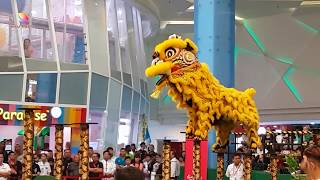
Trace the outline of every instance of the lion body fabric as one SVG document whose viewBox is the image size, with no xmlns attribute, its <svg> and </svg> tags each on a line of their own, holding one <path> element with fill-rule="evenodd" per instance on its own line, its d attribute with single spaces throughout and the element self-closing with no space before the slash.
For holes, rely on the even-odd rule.
<svg viewBox="0 0 320 180">
<path fill-rule="evenodd" d="M 197 138 L 201 140 L 207 140 L 208 132 L 212 127 L 216 129 L 216 143 L 213 148 L 213 151 L 216 147 L 217 149 L 228 144 L 229 135 L 236 126 L 244 126 L 247 131 L 247 134 L 251 148 L 255 148 L 261 143 L 257 133 L 259 126 L 259 117 L 253 97 L 256 92 L 252 87 L 242 92 L 232 88 L 227 88 L 220 84 L 218 80 L 211 74 L 206 64 L 197 62 L 190 66 L 173 73 L 169 76 L 166 84 L 170 87 L 168 93 L 177 104 L 177 108 L 183 108 L 187 109 L 189 118 L 186 130 L 187 138 Z"/>
</svg>

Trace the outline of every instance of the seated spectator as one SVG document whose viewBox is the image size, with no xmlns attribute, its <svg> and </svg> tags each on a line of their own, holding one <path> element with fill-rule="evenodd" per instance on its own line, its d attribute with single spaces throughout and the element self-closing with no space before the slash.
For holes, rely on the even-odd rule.
<svg viewBox="0 0 320 180">
<path fill-rule="evenodd" d="M 120 169 L 116 171 L 115 176 L 115 180 L 144 180 L 144 177 L 142 172 L 137 169 L 133 167 L 125 167 L 127 168 Z"/>
<path fill-rule="evenodd" d="M 89 163 L 89 177 L 101 177 L 103 173 L 103 164 L 99 161 L 100 157 L 100 154 L 98 153 L 93 153 L 92 158 L 92 162 Z"/>
<path fill-rule="evenodd" d="M 40 168 L 40 175 L 45 176 L 50 176 L 51 172 L 51 168 L 49 162 L 47 160 L 47 154 L 43 153 L 41 155 L 41 161 L 38 162 L 38 164 Z"/>
</svg>

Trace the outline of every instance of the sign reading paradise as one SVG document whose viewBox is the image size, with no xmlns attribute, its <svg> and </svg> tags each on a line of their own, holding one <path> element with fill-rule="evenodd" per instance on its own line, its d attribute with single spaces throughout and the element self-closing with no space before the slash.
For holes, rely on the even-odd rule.
<svg viewBox="0 0 320 180">
<path fill-rule="evenodd" d="M 35 108 L 40 110 L 34 110 L 34 115 L 35 125 L 40 126 L 48 126 L 52 124 L 63 124 L 82 123 L 86 123 L 86 108 L 63 107 L 40 106 L 27 106 L 11 104 L 0 104 L 0 125 L 15 125 L 19 126 L 23 125 L 24 115 L 25 117 L 24 111 L 20 108 Z"/>
<path fill-rule="evenodd" d="M 24 112 L 14 112 L 6 111 L 2 108 L 0 108 L 0 118 L 1 116 L 3 120 L 13 120 L 15 119 L 19 120 L 23 120 L 24 118 Z M 34 115 L 35 116 L 34 120 L 39 121 L 37 120 L 46 121 L 47 119 L 47 118 L 49 110 L 47 110 L 47 113 L 45 113 L 35 112 Z"/>
</svg>

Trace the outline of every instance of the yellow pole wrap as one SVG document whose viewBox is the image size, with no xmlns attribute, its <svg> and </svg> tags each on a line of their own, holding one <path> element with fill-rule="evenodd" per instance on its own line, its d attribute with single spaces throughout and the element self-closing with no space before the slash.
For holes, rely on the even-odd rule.
<svg viewBox="0 0 320 180">
<path fill-rule="evenodd" d="M 54 171 L 55 179 L 60 180 L 62 179 L 63 172 L 63 138 L 63 129 L 64 129 L 63 125 L 56 125 L 55 128 L 55 160 Z M 67 168 L 68 167 L 64 167 L 65 168 Z"/>
<path fill-rule="evenodd" d="M 34 114 L 33 110 L 25 110 L 24 127 L 24 132 L 23 151 L 23 160 L 22 179 L 25 180 L 32 180 L 32 170 L 33 152 L 33 148 L 34 128 L 34 124 L 33 117 L 34 119 Z"/>
</svg>

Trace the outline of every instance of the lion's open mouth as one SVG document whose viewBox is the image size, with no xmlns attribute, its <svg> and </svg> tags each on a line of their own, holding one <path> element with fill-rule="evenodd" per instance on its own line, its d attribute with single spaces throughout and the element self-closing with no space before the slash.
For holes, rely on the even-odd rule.
<svg viewBox="0 0 320 180">
<path fill-rule="evenodd" d="M 162 77 L 157 81 L 156 85 L 159 86 L 168 76 L 163 74 L 159 75 Z"/>
</svg>

